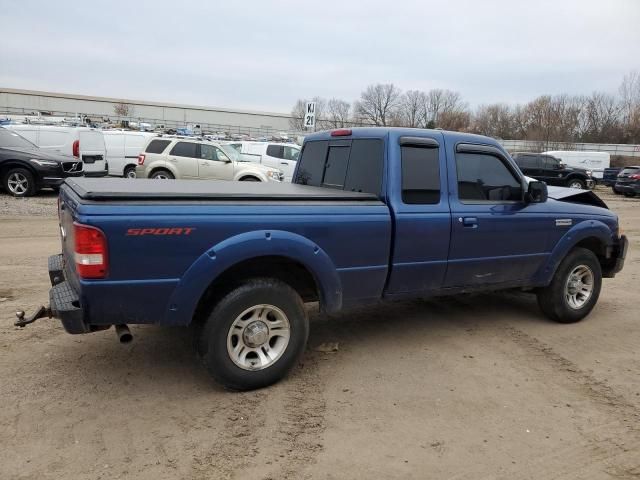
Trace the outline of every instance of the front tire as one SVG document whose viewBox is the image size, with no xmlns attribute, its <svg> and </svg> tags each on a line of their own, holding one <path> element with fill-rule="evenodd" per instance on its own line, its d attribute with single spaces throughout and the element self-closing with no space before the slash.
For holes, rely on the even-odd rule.
<svg viewBox="0 0 640 480">
<path fill-rule="evenodd" d="M 269 386 L 284 377 L 293 367 L 304 351 L 309 331 L 308 319 L 304 305 L 298 293 L 285 283 L 275 279 L 264 278 L 250 280 L 227 294 L 215 306 L 208 317 L 197 341 L 204 365 L 215 380 L 227 388 L 235 390 L 250 390 Z"/>
<path fill-rule="evenodd" d="M 129 165 L 124 169 L 123 176 L 125 178 L 135 179 L 136 177 L 136 167 L 132 165 Z"/>
<path fill-rule="evenodd" d="M 574 248 L 563 260 L 556 271 L 550 284 L 537 292 L 537 296 L 539 307 L 548 318 L 560 323 L 573 323 L 581 320 L 590 313 L 597 302 L 600 293 L 602 282 L 601 266 L 595 254 L 590 250 L 582 248 Z"/>
<path fill-rule="evenodd" d="M 3 181 L 4 187 L 6 191 L 15 197 L 23 197 L 32 196 L 36 191 L 34 178 L 29 170 L 22 168 L 12 168 L 6 172 Z"/>
<path fill-rule="evenodd" d="M 567 186 L 570 188 L 580 189 L 584 189 L 586 188 L 586 184 L 583 180 L 579 179 L 572 179 L 568 181 Z"/>
</svg>

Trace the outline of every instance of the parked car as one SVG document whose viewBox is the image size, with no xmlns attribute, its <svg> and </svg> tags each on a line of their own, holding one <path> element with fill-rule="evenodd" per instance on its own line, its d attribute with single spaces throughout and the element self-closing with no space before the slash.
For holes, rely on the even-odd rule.
<svg viewBox="0 0 640 480">
<path fill-rule="evenodd" d="M 286 181 L 290 182 L 292 178 L 301 149 L 298 145 L 288 143 L 250 142 L 233 142 L 229 144 L 242 154 L 242 158 L 274 168 L 282 170 Z"/>
<path fill-rule="evenodd" d="M 223 182 L 134 182 L 123 179 L 68 179 L 61 189 L 59 210 L 63 253 L 49 258 L 50 306 L 15 322 L 21 326 L 49 313 L 60 320 L 69 333 L 87 333 L 115 326 L 122 341 L 132 339 L 124 322 L 175 326 L 197 324 L 196 348 L 212 376 L 227 387 L 240 390 L 264 387 L 283 377 L 296 364 L 305 347 L 310 327 L 304 302 L 318 302 L 322 312 L 336 312 L 344 307 L 393 299 L 515 288 L 536 294 L 542 313 L 561 324 L 579 321 L 591 312 L 599 297 L 603 277 L 610 278 L 623 268 L 628 241 L 619 231 L 618 217 L 591 191 L 554 187 L 526 178 L 495 139 L 463 133 L 401 128 L 353 128 L 307 135 L 292 184 Z M 171 150 L 183 140 L 153 139 L 169 143 L 154 150 Z"/>
<path fill-rule="evenodd" d="M 280 170 L 241 160 L 237 151 L 230 146 L 205 140 L 186 138 L 170 138 L 163 137 L 151 139 L 143 152 L 139 155 L 136 176 L 140 178 L 163 179 L 209 179 L 263 182 L 273 181 L 280 182 L 284 177 Z"/>
<path fill-rule="evenodd" d="M 54 126 L 49 125 L 15 124 L 4 127 L 17 132 L 28 140 L 42 149 L 54 153 L 58 153 L 75 157 L 83 162 L 85 176 L 105 176 L 108 172 L 108 166 L 106 160 L 106 150 L 104 138 L 102 131 L 86 127 Z"/>
<path fill-rule="evenodd" d="M 548 185 L 563 186 L 582 189 L 589 188 L 593 188 L 594 182 L 590 171 L 574 167 L 568 167 L 561 163 L 559 159 L 547 154 L 530 153 L 522 152 L 513 154 L 513 158 L 524 174 L 530 177 L 544 182 Z"/>
<path fill-rule="evenodd" d="M 621 167 L 610 167 L 604 169 L 602 180 L 597 183 L 601 183 L 604 185 L 613 187 L 617 181 L 617 177 L 619 173 L 622 169 Z"/>
<path fill-rule="evenodd" d="M 563 163 L 568 166 L 592 171 L 593 178 L 597 181 L 603 178 L 604 169 L 610 167 L 610 154 L 605 152 L 593 151 L 548 151 L 543 153 L 557 158 Z"/>
<path fill-rule="evenodd" d="M 151 138 L 157 137 L 156 134 L 137 131 L 119 130 L 104 130 L 103 132 L 106 149 L 106 156 L 109 175 L 118 176 L 123 176 L 127 178 L 135 178 L 138 158 Z"/>
<path fill-rule="evenodd" d="M 637 194 L 640 194 L 640 166 L 629 166 L 622 169 L 620 173 L 618 174 L 616 183 L 613 187 L 613 192 L 623 194 L 629 197 L 633 197 Z"/>
<path fill-rule="evenodd" d="M 58 188 L 65 178 L 83 176 L 83 163 L 75 158 L 54 153 L 41 149 L 21 136 L 16 132 L 0 126 L 0 177 L 3 189 L 8 193 L 17 197 L 26 197 L 34 194 L 42 188 Z"/>
</svg>

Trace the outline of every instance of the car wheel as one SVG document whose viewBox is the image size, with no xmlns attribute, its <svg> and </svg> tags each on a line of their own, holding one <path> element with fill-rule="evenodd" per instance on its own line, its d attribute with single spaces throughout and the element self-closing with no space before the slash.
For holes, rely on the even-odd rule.
<svg viewBox="0 0 640 480">
<path fill-rule="evenodd" d="M 231 291 L 218 302 L 209 315 L 200 333 L 201 337 L 199 343 L 203 362 L 211 376 L 226 388 L 237 390 L 248 390 L 265 387 L 278 381 L 289 372 L 303 352 L 307 341 L 309 329 L 307 314 L 300 296 L 288 285 L 278 280 L 266 278 L 251 280 Z"/>
<path fill-rule="evenodd" d="M 627 197 L 635 197 L 635 192 L 626 192 L 623 194 Z"/>
<path fill-rule="evenodd" d="M 573 323 L 579 321 L 589 314 L 597 302 L 600 293 L 602 281 L 601 267 L 596 256 L 592 251 L 582 248 L 575 248 L 566 256 L 557 269 L 551 282 L 548 286 L 538 290 L 537 297 L 540 308 L 547 317 L 561 323 Z"/>
<path fill-rule="evenodd" d="M 6 172 L 4 179 L 4 187 L 8 193 L 16 197 L 25 197 L 33 195 L 36 191 L 35 186 L 35 182 L 33 176 L 29 170 L 22 168 L 13 168 Z"/>
<path fill-rule="evenodd" d="M 129 165 L 124 169 L 123 176 L 126 178 L 135 179 L 136 177 L 136 167 L 131 165 Z"/>
<path fill-rule="evenodd" d="M 585 182 L 579 179 L 570 179 L 568 183 L 568 187 L 570 188 L 581 189 L 585 189 L 586 184 L 585 183 Z"/>
<path fill-rule="evenodd" d="M 621 192 L 617 191 L 614 186 L 613 188 L 612 186 L 612 189 L 613 193 L 617 195 L 621 195 L 623 193 Z"/>
<path fill-rule="evenodd" d="M 152 179 L 160 180 L 171 179 L 175 179 L 174 175 L 170 172 L 166 170 L 157 170 L 149 177 Z"/>
<path fill-rule="evenodd" d="M 256 177 L 248 176 L 249 177 L 244 177 L 239 180 L 242 181 L 255 182 L 259 182 L 261 181 L 257 178 Z"/>
</svg>

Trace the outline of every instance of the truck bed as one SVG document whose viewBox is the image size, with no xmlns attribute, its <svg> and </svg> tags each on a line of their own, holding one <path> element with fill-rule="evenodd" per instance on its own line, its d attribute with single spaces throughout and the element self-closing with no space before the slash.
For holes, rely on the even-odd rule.
<svg viewBox="0 0 640 480">
<path fill-rule="evenodd" d="M 91 201 L 162 200 L 214 200 L 222 201 L 255 200 L 301 201 L 308 202 L 327 201 L 381 203 L 374 194 L 354 192 L 286 183 L 270 182 L 235 182 L 215 180 L 198 181 L 194 180 L 103 179 L 80 178 L 67 179 L 66 183 L 80 199 Z"/>
</svg>

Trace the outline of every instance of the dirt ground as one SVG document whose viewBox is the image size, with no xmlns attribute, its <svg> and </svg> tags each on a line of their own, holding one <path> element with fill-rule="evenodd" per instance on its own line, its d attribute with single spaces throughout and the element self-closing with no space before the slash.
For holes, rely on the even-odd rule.
<svg viewBox="0 0 640 480">
<path fill-rule="evenodd" d="M 509 293 L 407 302 L 355 310 L 331 317 L 313 316 L 309 348 L 300 366 L 284 381 L 268 389 L 241 394 L 226 392 L 210 380 L 192 352 L 190 330 L 134 326 L 134 342 L 120 346 L 113 330 L 80 336 L 67 335 L 55 320 L 43 320 L 22 330 L 12 326 L 14 310 L 48 301 L 47 257 L 60 251 L 54 195 L 25 200 L 38 207 L 27 215 L 14 216 L 15 207 L 5 199 L 0 218 L 0 479 L 306 479 L 361 479 L 384 478 L 423 479 L 573 479 L 640 478 L 640 200 L 617 197 L 600 190 L 611 208 L 618 213 L 632 244 L 625 268 L 615 279 L 605 281 L 599 304 L 587 319 L 576 325 L 558 325 L 543 318 L 532 295 Z M 338 352 L 324 353 L 316 348 L 325 342 L 338 342 Z"/>
</svg>

